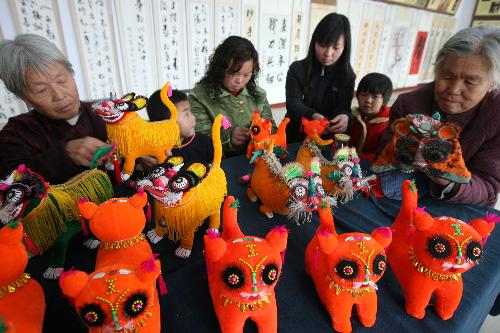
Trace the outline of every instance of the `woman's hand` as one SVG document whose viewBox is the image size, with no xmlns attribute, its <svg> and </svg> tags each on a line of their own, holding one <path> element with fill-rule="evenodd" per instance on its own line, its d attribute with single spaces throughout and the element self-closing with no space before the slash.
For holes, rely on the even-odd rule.
<svg viewBox="0 0 500 333">
<path fill-rule="evenodd" d="M 327 129 L 329 133 L 342 133 L 346 132 L 349 118 L 346 114 L 340 114 L 335 117 L 329 121 L 329 125 L 328 125 Z"/>
<path fill-rule="evenodd" d="M 249 132 L 249 128 L 245 127 L 236 127 L 232 130 L 231 137 L 231 143 L 235 146 L 240 146 L 244 144 L 249 141 L 250 137 Z"/>
<path fill-rule="evenodd" d="M 94 154 L 98 148 L 106 145 L 106 143 L 94 137 L 87 136 L 82 138 L 67 141 L 65 145 L 65 149 L 67 153 L 71 159 L 75 164 L 84 166 L 88 167 L 93 159 Z"/>
</svg>

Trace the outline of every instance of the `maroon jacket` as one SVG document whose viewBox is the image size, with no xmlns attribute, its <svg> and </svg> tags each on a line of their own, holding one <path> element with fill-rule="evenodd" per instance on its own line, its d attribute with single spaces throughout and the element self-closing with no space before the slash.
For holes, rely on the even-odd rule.
<svg viewBox="0 0 500 333">
<path fill-rule="evenodd" d="M 374 163 L 377 151 L 379 147 L 379 143 L 389 123 L 390 108 L 387 106 L 382 106 L 379 112 L 375 115 L 371 117 L 367 117 L 359 111 L 359 107 L 352 110 L 354 118 L 347 133 L 350 137 L 349 146 L 356 147 L 359 157 Z"/>
<path fill-rule="evenodd" d="M 91 111 L 91 103 L 81 102 L 80 116 L 75 126 L 70 125 L 67 121 L 50 119 L 35 111 L 31 111 L 11 118 L 0 132 L 0 154 L 2 162 L 0 164 L 0 177 L 3 178 L 20 164 L 24 163 L 28 167 L 42 175 L 44 179 L 53 184 L 61 184 L 87 168 L 74 164 L 64 149 L 67 141 L 84 137 L 91 136 L 106 142 L 106 130 L 105 125 L 101 118 Z"/>
<path fill-rule="evenodd" d="M 500 190 L 500 89 L 495 89 L 488 93 L 479 104 L 464 113 L 452 115 L 441 112 L 434 99 L 434 81 L 414 91 L 402 94 L 398 98 L 391 109 L 390 122 L 407 115 L 421 113 L 429 116 L 439 110 L 442 122 L 454 122 L 459 124 L 462 128 L 459 140 L 466 165 L 473 176 L 468 184 L 455 184 L 453 190 L 443 198 L 450 202 L 493 206 L 496 202 L 496 197 Z M 392 136 L 390 125 L 384 136 L 380 146 L 385 146 Z M 440 194 L 443 187 L 431 182 L 431 193 Z"/>
</svg>

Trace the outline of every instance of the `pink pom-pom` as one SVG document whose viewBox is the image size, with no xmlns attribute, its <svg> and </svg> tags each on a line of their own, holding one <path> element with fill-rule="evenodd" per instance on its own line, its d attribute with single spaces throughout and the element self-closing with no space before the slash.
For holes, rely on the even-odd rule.
<svg viewBox="0 0 500 333">
<path fill-rule="evenodd" d="M 423 206 L 421 207 L 419 207 L 415 208 L 415 211 L 420 213 L 425 212 L 425 208 L 427 207 Z"/>
<path fill-rule="evenodd" d="M 153 272 L 157 269 L 155 261 L 159 254 L 155 253 L 154 253 L 152 257 L 149 259 L 141 263 L 140 267 L 142 271 L 147 272 Z"/>
<path fill-rule="evenodd" d="M 486 212 L 485 220 L 489 223 L 491 224 L 500 222 L 500 216 L 499 216 L 494 213 L 492 213 Z"/>
<path fill-rule="evenodd" d="M 231 122 L 229 121 L 227 117 L 223 116 L 222 117 L 221 124 L 224 129 L 226 130 L 232 126 Z"/>
<path fill-rule="evenodd" d="M 143 195 L 144 193 L 144 189 L 141 187 L 139 187 L 137 192 L 139 195 Z"/>
<path fill-rule="evenodd" d="M 207 230 L 207 237 L 208 235 L 209 239 L 213 239 L 218 238 L 220 237 L 220 233 L 217 229 L 213 229 L 211 228 Z"/>
<path fill-rule="evenodd" d="M 319 236 L 326 237 L 330 236 L 331 233 L 330 232 L 328 229 L 324 229 L 318 232 L 318 234 Z"/>
<path fill-rule="evenodd" d="M 20 164 L 17 169 L 17 172 L 21 173 L 24 172 L 25 168 L 25 164 Z"/>
<path fill-rule="evenodd" d="M 392 233 L 390 228 L 388 227 L 379 227 L 378 229 L 377 227 L 377 232 L 382 235 L 386 238 L 388 238 L 392 236 Z"/>
<path fill-rule="evenodd" d="M 352 161 L 353 163 L 358 164 L 359 164 L 360 160 L 359 158 L 353 158 Z"/>
<path fill-rule="evenodd" d="M 167 92 L 168 97 L 171 97 L 172 95 L 172 86 L 169 84 Z"/>
<path fill-rule="evenodd" d="M 288 230 L 284 225 L 282 226 L 277 226 L 272 229 L 272 232 L 277 232 L 281 234 L 286 233 L 284 234 L 288 234 Z"/>
<path fill-rule="evenodd" d="M 314 174 L 311 170 L 309 170 L 305 172 L 305 176 L 308 178 L 312 177 Z"/>
<path fill-rule="evenodd" d="M 9 186 L 6 184 L 0 184 L 0 191 L 2 191 L 8 188 Z"/>
<path fill-rule="evenodd" d="M 83 204 L 89 201 L 87 198 L 80 198 L 82 199 L 78 199 L 77 204 Z"/>
</svg>

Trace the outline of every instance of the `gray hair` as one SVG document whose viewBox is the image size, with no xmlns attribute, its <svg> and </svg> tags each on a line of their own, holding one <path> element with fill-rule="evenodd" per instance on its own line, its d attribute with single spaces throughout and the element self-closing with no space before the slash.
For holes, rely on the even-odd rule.
<svg viewBox="0 0 500 333">
<path fill-rule="evenodd" d="M 500 85 L 500 28 L 492 26 L 479 26 L 464 29 L 458 32 L 449 39 L 441 48 L 436 58 L 435 67 L 435 73 L 441 69 L 445 59 L 449 56 L 463 56 L 480 55 L 489 61 L 491 65 L 490 70 L 490 78 L 495 88 Z"/>
<path fill-rule="evenodd" d="M 72 66 L 66 56 L 51 42 L 45 38 L 34 34 L 20 34 L 13 40 L 5 40 L 0 43 L 0 78 L 4 83 L 7 89 L 20 98 L 23 98 L 27 86 L 26 77 L 27 71 L 31 68 L 42 74 L 47 74 L 50 67 L 58 63 L 64 66 L 70 73 L 74 73 Z"/>
</svg>

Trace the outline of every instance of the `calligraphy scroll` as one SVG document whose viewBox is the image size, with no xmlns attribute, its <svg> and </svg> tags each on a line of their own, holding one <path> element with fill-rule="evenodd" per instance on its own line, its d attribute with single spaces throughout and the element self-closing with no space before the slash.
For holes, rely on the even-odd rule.
<svg viewBox="0 0 500 333">
<path fill-rule="evenodd" d="M 290 63 L 301 59 L 305 57 L 307 53 L 308 48 L 308 44 L 306 38 L 306 12 L 308 5 L 308 1 L 298 0 L 294 0 L 293 7 L 292 15 L 291 36 L 290 59 Z"/>
<path fill-rule="evenodd" d="M 186 49 L 187 45 L 186 41 L 187 37 L 186 30 L 186 9 L 184 0 L 161 0 L 159 1 L 153 1 L 154 23 L 154 28 L 156 35 L 156 48 L 158 72 L 158 81 L 160 85 L 168 81 L 176 89 L 180 89 L 184 90 L 189 88 L 187 77 L 187 54 Z"/>
<path fill-rule="evenodd" d="M 243 7 L 242 14 L 242 37 L 249 39 L 256 48 L 258 44 L 258 26 L 259 0 L 243 0 L 242 9 Z"/>
<path fill-rule="evenodd" d="M 281 10 L 274 13 L 261 13 L 260 36 L 261 73 L 259 82 L 261 87 L 267 91 L 268 95 L 268 99 L 271 104 L 275 103 L 279 103 L 285 100 L 285 93 L 284 86 L 289 65 L 290 45 L 290 39 L 291 13 L 288 15 L 283 15 Z"/>
<path fill-rule="evenodd" d="M 15 23 L 17 33 L 30 33 L 42 36 L 46 38 L 53 43 L 64 53 L 66 53 L 65 45 L 61 31 L 61 25 L 57 3 L 55 0 L 10 0 L 10 5 Z"/>
<path fill-rule="evenodd" d="M 120 46 L 125 76 L 125 91 L 148 96 L 161 87 L 158 81 L 157 75 L 153 31 L 153 23 L 151 2 L 143 0 L 121 0 L 115 2 L 116 6 L 116 14 L 120 39 Z"/>
<path fill-rule="evenodd" d="M 215 41 L 214 45 L 217 46 L 229 36 L 234 35 L 240 35 L 239 14 L 239 2 L 232 0 L 215 0 Z"/>
<path fill-rule="evenodd" d="M 213 12 L 214 10 L 212 1 L 201 0 L 195 1 L 188 1 L 188 12 L 189 39 L 188 53 L 189 65 L 189 75 L 190 85 L 193 86 L 202 78 L 205 72 L 205 68 L 209 61 L 209 57 L 213 52 L 214 43 L 213 20 L 214 15 Z"/>
<path fill-rule="evenodd" d="M 123 93 L 120 79 L 118 69 L 113 27 L 113 22 L 111 14 L 110 2 L 106 0 L 75 0 L 77 1 L 70 1 L 71 12 L 81 59 L 81 65 L 87 92 L 87 97 L 92 99 L 108 97 L 111 92 L 115 92 L 119 95 Z"/>
</svg>

